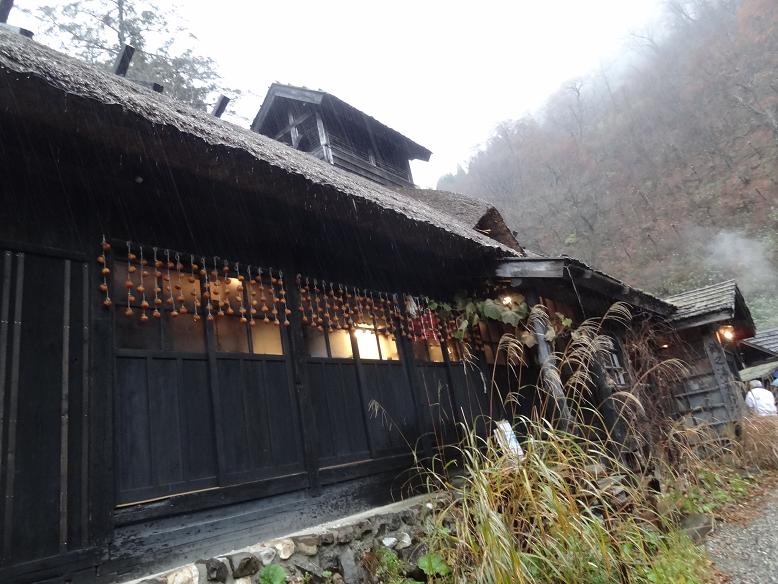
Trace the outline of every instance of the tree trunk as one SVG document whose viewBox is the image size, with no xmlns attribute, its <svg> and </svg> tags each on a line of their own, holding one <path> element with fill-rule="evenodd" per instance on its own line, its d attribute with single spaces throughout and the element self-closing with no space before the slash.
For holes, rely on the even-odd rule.
<svg viewBox="0 0 778 584">
<path fill-rule="evenodd" d="M 9 14 L 12 8 L 13 8 L 14 0 L 0 0 L 0 23 L 6 23 L 8 19 Z"/>
</svg>

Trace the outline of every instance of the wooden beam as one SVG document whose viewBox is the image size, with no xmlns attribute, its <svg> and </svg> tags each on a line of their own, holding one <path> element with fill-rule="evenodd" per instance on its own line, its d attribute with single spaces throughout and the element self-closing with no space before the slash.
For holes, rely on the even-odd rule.
<svg viewBox="0 0 778 584">
<path fill-rule="evenodd" d="M 288 114 L 288 125 L 292 144 L 293 148 L 297 149 L 299 144 L 299 131 L 297 127 L 297 123 L 295 120 L 293 112 L 291 110 L 287 112 Z"/>
<path fill-rule="evenodd" d="M 7 442 L 5 458 L 5 494 L 3 540 L 3 558 L 7 560 L 11 555 L 13 548 L 14 502 L 15 498 L 14 494 L 16 473 L 16 449 L 19 384 L 21 352 L 22 309 L 24 288 L 24 253 L 16 253 L 16 274 L 13 325 L 12 348 L 9 394 L 9 405 L 7 429 Z"/>
<path fill-rule="evenodd" d="M 12 294 L 12 273 L 13 255 L 11 251 L 5 250 L 3 256 L 3 271 L 0 307 L 0 456 L 2 456 L 3 451 L 3 430 L 5 426 L 5 409 L 7 378 L 7 359 L 10 329 L 9 324 L 10 302 Z M 0 469 L 2 465 L 0 462 Z"/>
<path fill-rule="evenodd" d="M 70 388 L 69 384 L 70 374 L 70 365 L 71 301 L 71 278 L 72 264 L 70 260 L 64 260 L 63 295 L 63 304 L 61 376 L 60 433 L 60 474 L 59 497 L 59 552 L 67 552 L 68 542 L 68 490 L 69 478 L 68 474 L 69 460 L 69 408 Z"/>
<path fill-rule="evenodd" d="M 311 112 L 307 112 L 297 118 L 292 118 L 290 114 L 289 123 L 279 132 L 272 138 L 277 141 L 282 136 L 287 133 L 291 132 L 293 127 L 298 126 L 314 114 Z"/>
<path fill-rule="evenodd" d="M 114 73 L 119 76 L 125 77 L 136 48 L 130 45 L 125 44 L 122 48 L 119 54 L 116 62 L 114 66 Z"/>
<path fill-rule="evenodd" d="M 323 150 L 325 156 L 325 160 L 332 164 L 333 160 L 332 152 L 330 147 L 328 135 L 323 122 L 321 115 L 317 111 L 316 116 L 316 120 L 319 137 L 321 146 Z"/>
<path fill-rule="evenodd" d="M 90 290 L 90 266 L 82 262 L 82 284 L 81 288 L 82 298 L 82 304 L 81 308 L 82 320 L 81 391 L 82 395 L 81 412 L 81 497 L 80 506 L 81 544 L 85 548 L 89 541 L 89 444 L 89 409 L 90 405 L 89 398 L 90 338 L 90 322 L 89 318 L 91 297 Z"/>
<path fill-rule="evenodd" d="M 498 277 L 509 278 L 562 278 L 564 274 L 564 260 L 560 259 L 551 259 L 549 260 L 526 260 L 504 261 L 498 265 L 495 272 Z"/>
</svg>

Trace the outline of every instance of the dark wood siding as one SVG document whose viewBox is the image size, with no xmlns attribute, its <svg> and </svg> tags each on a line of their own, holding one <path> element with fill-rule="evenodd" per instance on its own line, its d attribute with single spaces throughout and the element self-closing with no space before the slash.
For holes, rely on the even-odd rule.
<svg viewBox="0 0 778 584">
<path fill-rule="evenodd" d="M 217 480 L 216 459 L 214 452 L 212 411 L 207 372 L 207 362 L 203 359 L 135 357 L 118 357 L 116 365 L 116 439 L 118 504 L 131 502 L 214 486 Z"/>
<path fill-rule="evenodd" d="M 424 412 L 423 430 L 434 435 L 437 444 L 449 444 L 455 440 L 454 402 L 449 379 L 448 365 L 444 363 L 425 363 L 417 365 L 421 382 L 421 402 Z"/>
<path fill-rule="evenodd" d="M 416 413 L 412 393 L 404 367 L 400 362 L 380 361 L 362 362 L 365 382 L 365 393 L 368 409 L 368 426 L 373 447 L 379 455 L 388 452 L 407 451 L 414 447 L 416 436 Z M 376 406 L 371 409 L 371 402 L 375 402 Z"/>
<path fill-rule="evenodd" d="M 370 449 L 365 422 L 367 404 L 363 405 L 357 373 L 356 364 L 352 361 L 328 360 L 310 360 L 307 364 L 307 372 L 320 439 L 319 448 L 319 466 L 328 466 L 370 458 Z"/>
<path fill-rule="evenodd" d="M 2 558 L 4 564 L 17 563 L 78 549 L 86 539 L 88 527 L 84 511 L 85 466 L 88 462 L 83 451 L 87 401 L 84 397 L 87 376 L 85 338 L 88 333 L 88 308 L 83 301 L 87 277 L 83 262 L 44 254 L 22 253 L 7 250 L 0 252 L 0 410 L 2 465 L 0 469 L 0 488 L 3 494 L 2 517 Z"/>
<path fill-rule="evenodd" d="M 222 433 L 225 455 L 223 484 L 234 484 L 266 478 L 301 470 L 303 465 L 299 422 L 296 405 L 290 386 L 284 359 L 255 358 L 217 359 L 222 412 L 219 427 Z"/>
</svg>

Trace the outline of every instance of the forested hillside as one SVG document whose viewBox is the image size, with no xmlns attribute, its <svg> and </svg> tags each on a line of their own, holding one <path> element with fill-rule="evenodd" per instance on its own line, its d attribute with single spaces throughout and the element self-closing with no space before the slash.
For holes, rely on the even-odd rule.
<svg viewBox="0 0 778 584">
<path fill-rule="evenodd" d="M 530 249 L 550 254 L 567 254 L 579 257 L 636 285 L 661 295 L 731 277 L 739 280 L 759 325 L 778 324 L 778 2 L 774 0 L 675 0 L 667 3 L 665 19 L 657 30 L 634 33 L 620 70 L 603 70 L 565 84 L 537 115 L 503 123 L 466 169 L 440 179 L 438 188 L 475 195 L 498 204 L 519 234 L 519 240 Z"/>
</svg>

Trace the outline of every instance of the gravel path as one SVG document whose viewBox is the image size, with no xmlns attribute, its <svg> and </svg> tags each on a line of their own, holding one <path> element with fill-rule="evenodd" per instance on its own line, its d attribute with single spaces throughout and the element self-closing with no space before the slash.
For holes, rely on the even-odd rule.
<svg viewBox="0 0 778 584">
<path fill-rule="evenodd" d="M 757 517 L 744 526 L 731 523 L 720 523 L 707 540 L 706 547 L 712 560 L 721 571 L 732 578 L 728 584 L 765 584 L 778 583 L 778 489 L 774 489 L 772 493 L 758 503 L 762 510 Z"/>
</svg>

